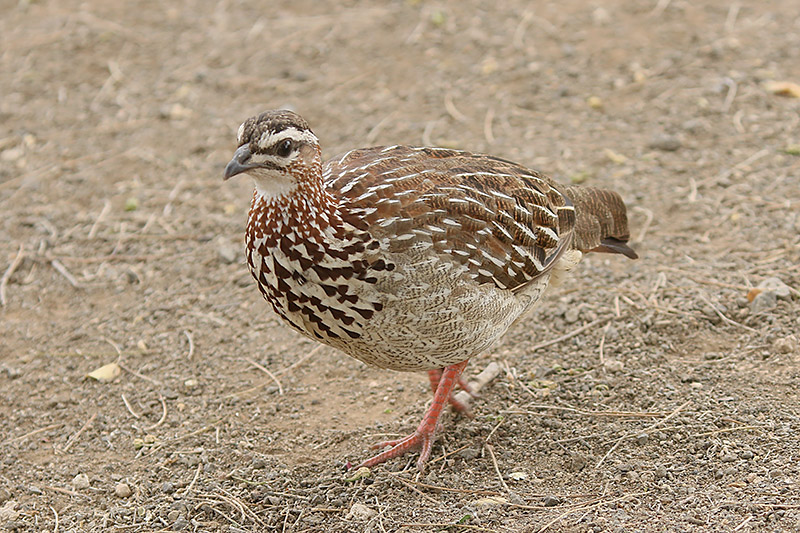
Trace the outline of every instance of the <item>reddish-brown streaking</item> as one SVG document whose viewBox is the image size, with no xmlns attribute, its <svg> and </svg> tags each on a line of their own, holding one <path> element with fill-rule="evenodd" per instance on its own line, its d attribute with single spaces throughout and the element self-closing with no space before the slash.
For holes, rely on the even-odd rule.
<svg viewBox="0 0 800 533">
<path fill-rule="evenodd" d="M 245 121 L 238 131 L 238 148 L 225 170 L 225 178 L 248 172 L 256 183 L 246 230 L 246 260 L 261 293 L 283 319 L 300 333 L 336 348 L 370 365 L 402 371 L 429 371 L 435 398 L 416 431 L 406 438 L 381 444 L 391 448 L 361 463 L 367 467 L 401 455 L 416 447 L 423 449 L 417 464 L 422 468 L 430 454 L 443 404 L 449 401 L 456 409 L 463 408 L 451 395 L 469 358 L 489 347 L 539 300 L 547 288 L 574 267 L 585 252 L 619 253 L 635 259 L 637 254 L 626 244 L 629 238 L 625 205 L 617 193 L 601 189 L 560 185 L 541 173 L 497 157 L 441 148 L 392 146 L 357 149 L 323 163 L 319 142 L 304 119 L 291 111 L 268 111 Z"/>
</svg>

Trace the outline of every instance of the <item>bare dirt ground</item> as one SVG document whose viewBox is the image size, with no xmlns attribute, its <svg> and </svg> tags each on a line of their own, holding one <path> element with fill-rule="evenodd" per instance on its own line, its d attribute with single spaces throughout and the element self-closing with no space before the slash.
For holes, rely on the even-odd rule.
<svg viewBox="0 0 800 533">
<path fill-rule="evenodd" d="M 376 531 L 800 531 L 800 292 L 800 99 L 769 82 L 800 81 L 800 17 L 795 0 L 757 2 L 660 0 L 526 2 L 430 1 L 190 1 L 182 2 L 0 1 L 0 447 L 0 529 L 43 532 L 116 531 Z M 473 420 L 449 416 L 427 473 L 417 475 L 413 455 L 355 479 L 343 466 L 367 457 L 369 443 L 413 430 L 430 397 L 425 376 L 374 370 L 299 336 L 278 321 L 253 286 L 240 251 L 251 186 L 247 179 L 221 183 L 239 122 L 261 110 L 289 105 L 309 119 L 329 156 L 359 146 L 390 143 L 433 144 L 493 153 L 544 170 L 558 179 L 615 188 L 628 202 L 638 262 L 607 256 L 588 257 L 575 276 L 489 353 L 472 359 L 468 377 L 496 361 L 504 369 L 475 402 Z M 95 381 L 86 374 L 115 361 L 122 373 L 111 381 Z"/>
</svg>

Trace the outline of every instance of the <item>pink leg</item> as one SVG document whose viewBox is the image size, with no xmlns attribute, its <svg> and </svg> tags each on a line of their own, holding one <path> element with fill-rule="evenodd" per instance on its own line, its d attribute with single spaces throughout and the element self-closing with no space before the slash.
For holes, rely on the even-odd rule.
<svg viewBox="0 0 800 533">
<path fill-rule="evenodd" d="M 359 466 L 371 467 L 396 457 L 402 456 L 412 448 L 421 446 L 421 453 L 416 465 L 420 470 L 424 469 L 425 464 L 430 456 L 437 425 L 445 402 L 449 400 L 453 389 L 468 362 L 468 360 L 445 368 L 437 382 L 434 398 L 417 429 L 410 435 L 402 439 L 382 442 L 372 448 L 382 448 L 390 445 L 391 448 L 363 462 Z M 430 374 L 432 385 L 434 380 L 432 374 Z"/>
<path fill-rule="evenodd" d="M 448 401 L 454 410 L 468 417 L 473 418 L 468 406 L 455 399 L 455 398 L 452 392 L 448 399 Z M 432 391 L 435 395 L 444 369 L 435 369 L 428 372 Z M 462 391 L 463 390 L 469 394 L 474 398 L 478 397 L 471 389 L 466 381 L 459 375 L 456 381 L 456 383 Z"/>
</svg>

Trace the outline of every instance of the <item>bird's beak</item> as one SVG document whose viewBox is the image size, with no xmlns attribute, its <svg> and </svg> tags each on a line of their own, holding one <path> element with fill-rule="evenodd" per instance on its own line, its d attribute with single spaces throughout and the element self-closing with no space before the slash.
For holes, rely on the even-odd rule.
<svg viewBox="0 0 800 533">
<path fill-rule="evenodd" d="M 247 171 L 258 165 L 247 164 L 251 157 L 251 153 L 249 149 L 248 145 L 241 145 L 236 151 L 233 157 L 226 167 L 224 173 L 224 180 L 227 180 L 234 176 Z"/>
</svg>

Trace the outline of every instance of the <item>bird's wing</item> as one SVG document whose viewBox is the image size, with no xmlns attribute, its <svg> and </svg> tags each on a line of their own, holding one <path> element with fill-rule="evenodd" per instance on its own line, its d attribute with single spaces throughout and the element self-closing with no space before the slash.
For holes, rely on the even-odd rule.
<svg viewBox="0 0 800 533">
<path fill-rule="evenodd" d="M 342 211 L 352 213 L 364 222 L 370 234 L 389 252 L 402 251 L 412 246 L 433 248 L 438 253 L 465 266 L 472 277 L 479 283 L 492 283 L 503 289 L 517 290 L 550 270 L 558 257 L 570 247 L 576 220 L 573 204 L 553 180 L 537 172 L 500 158 L 447 149 L 391 146 L 355 150 L 326 162 L 323 174 L 327 190 L 339 200 Z"/>
</svg>

